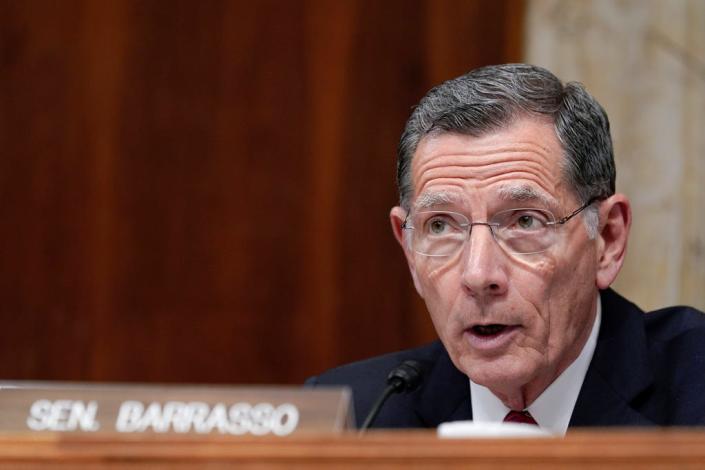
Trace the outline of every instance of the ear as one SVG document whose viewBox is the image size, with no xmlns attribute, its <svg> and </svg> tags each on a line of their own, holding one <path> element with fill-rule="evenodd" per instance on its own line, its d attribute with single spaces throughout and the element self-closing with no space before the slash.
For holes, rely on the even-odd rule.
<svg viewBox="0 0 705 470">
<path fill-rule="evenodd" d="M 397 205 L 390 211 L 390 220 L 393 232 L 396 239 L 404 252 L 416 290 L 423 299 L 423 291 L 419 282 L 414 260 L 414 253 L 410 250 L 406 239 L 408 231 L 403 230 L 402 226 L 407 215 L 407 211 Z"/>
<path fill-rule="evenodd" d="M 616 194 L 601 202 L 599 212 L 600 221 L 598 239 L 598 261 L 596 277 L 596 284 L 599 289 L 605 289 L 610 286 L 615 279 L 623 264 L 626 252 L 627 243 L 631 222 L 631 209 L 629 201 L 623 194 Z"/>
</svg>

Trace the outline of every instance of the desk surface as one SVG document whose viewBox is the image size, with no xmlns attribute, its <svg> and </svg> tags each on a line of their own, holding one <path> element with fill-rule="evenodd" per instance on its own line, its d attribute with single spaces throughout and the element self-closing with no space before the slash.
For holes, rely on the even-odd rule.
<svg viewBox="0 0 705 470">
<path fill-rule="evenodd" d="M 705 468 L 705 430 L 610 431 L 574 431 L 564 438 L 439 440 L 432 431 L 372 432 L 361 438 L 355 435 L 272 438 L 177 437 L 173 438 L 151 435 L 116 440 L 83 435 L 20 434 L 0 435 L 0 468 L 132 468 L 169 469 L 202 468 L 283 468 L 363 468 L 367 469 L 426 468 L 450 469 L 459 468 L 587 468 L 604 470 L 614 468 Z"/>
</svg>

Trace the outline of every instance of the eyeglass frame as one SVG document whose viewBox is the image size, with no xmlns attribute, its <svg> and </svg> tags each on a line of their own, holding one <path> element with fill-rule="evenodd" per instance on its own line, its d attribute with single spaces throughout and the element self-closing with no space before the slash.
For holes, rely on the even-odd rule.
<svg viewBox="0 0 705 470">
<path fill-rule="evenodd" d="M 545 223 L 555 227 L 563 225 L 594 203 L 605 199 L 605 196 L 593 196 L 585 203 L 576 209 L 571 213 L 557 220 Z M 483 222 L 471 222 L 467 217 L 463 216 L 469 221 L 463 228 L 468 229 L 466 238 L 463 243 L 467 242 L 468 238 L 472 232 L 472 228 L 477 225 L 483 225 L 489 227 L 492 237 L 497 241 L 493 227 L 499 227 L 498 223 L 491 223 L 487 221 Z M 401 230 L 415 230 L 415 227 L 409 225 L 408 221 L 412 211 L 409 211 L 406 216 L 401 226 Z M 441 255 L 431 255 L 413 250 L 418 254 L 429 257 L 444 257 L 451 256 L 452 253 Z M 528 255 L 541 253 L 547 250 L 542 250 L 537 252 L 522 253 L 518 252 L 509 252 L 515 254 Z M 550 210 L 540 209 L 542 211 L 553 215 Z M 453 211 L 446 211 L 450 213 Z M 459 215 L 464 215 L 459 213 Z"/>
</svg>

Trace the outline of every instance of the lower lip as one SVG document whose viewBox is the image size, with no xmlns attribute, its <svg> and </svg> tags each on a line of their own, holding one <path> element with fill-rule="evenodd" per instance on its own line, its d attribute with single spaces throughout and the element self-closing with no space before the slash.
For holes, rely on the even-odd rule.
<svg viewBox="0 0 705 470">
<path fill-rule="evenodd" d="M 514 325 L 505 327 L 502 331 L 496 334 L 484 336 L 477 334 L 471 329 L 465 330 L 463 334 L 465 339 L 473 349 L 489 352 L 500 350 L 503 350 L 512 340 L 515 335 L 518 334 L 519 326 Z"/>
</svg>

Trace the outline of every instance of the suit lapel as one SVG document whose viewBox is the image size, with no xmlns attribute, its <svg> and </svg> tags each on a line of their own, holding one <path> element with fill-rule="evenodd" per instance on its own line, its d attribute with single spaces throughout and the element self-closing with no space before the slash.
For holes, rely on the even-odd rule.
<svg viewBox="0 0 705 470">
<path fill-rule="evenodd" d="M 610 289 L 601 292 L 602 310 L 602 322 L 595 351 L 581 390 L 569 426 L 613 426 L 654 425 L 655 423 L 635 409 L 632 404 L 639 393 L 647 389 L 653 380 L 649 363 L 642 311 Z"/>
<path fill-rule="evenodd" d="M 466 375 L 456 369 L 443 346 L 439 342 L 440 350 L 439 355 L 427 379 L 427 386 L 420 391 L 416 408 L 420 419 L 428 427 L 436 427 L 441 423 L 449 421 L 466 420 L 472 419 L 469 380 Z"/>
</svg>

